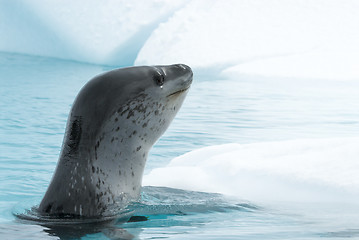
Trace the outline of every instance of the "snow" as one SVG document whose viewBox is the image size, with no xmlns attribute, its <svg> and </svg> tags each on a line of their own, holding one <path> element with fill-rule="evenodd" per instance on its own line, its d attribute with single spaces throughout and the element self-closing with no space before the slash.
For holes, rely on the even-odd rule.
<svg viewBox="0 0 359 240">
<path fill-rule="evenodd" d="M 270 77 L 277 77 L 303 79 L 316 79 L 343 80 L 347 81 L 359 79 L 359 70 L 358 66 L 359 58 L 359 49 L 352 48 L 348 49 L 344 48 L 335 50 L 329 49 L 321 49 L 301 54 L 295 54 L 288 56 L 280 56 L 248 62 L 225 69 L 224 74 L 230 77 L 234 75 L 243 74 Z"/>
<path fill-rule="evenodd" d="M 293 201 L 297 202 L 310 201 L 355 201 L 359 194 L 359 182 L 358 175 L 359 163 L 357 159 L 359 152 L 357 145 L 359 138 L 343 138 L 339 139 L 304 139 L 276 142 L 268 142 L 245 144 L 229 144 L 207 147 L 196 150 L 175 158 L 166 166 L 154 169 L 144 177 L 143 185 L 164 186 L 189 190 L 221 193 L 259 202 L 264 201 Z"/>
</svg>

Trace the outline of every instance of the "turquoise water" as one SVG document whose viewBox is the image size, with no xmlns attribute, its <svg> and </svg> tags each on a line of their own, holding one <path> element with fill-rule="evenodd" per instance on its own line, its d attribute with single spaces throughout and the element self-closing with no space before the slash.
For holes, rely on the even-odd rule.
<svg viewBox="0 0 359 240">
<path fill-rule="evenodd" d="M 225 196 L 213 193 L 194 192 L 168 188 L 144 187 L 143 200 L 136 207 L 137 214 L 148 216 L 148 221 L 109 225 L 43 226 L 32 223 L 25 223 L 15 218 L 13 213 L 38 204 L 48 185 L 57 162 L 68 113 L 78 91 L 92 76 L 114 68 L 68 61 L 0 52 L 0 239 L 70 239 L 74 238 L 95 239 L 156 239 L 160 238 L 181 239 L 344 239 L 359 237 L 359 207 L 355 204 L 325 204 L 316 202 L 298 203 L 259 203 L 236 196 Z M 233 142 L 248 143 L 306 138 L 356 137 L 359 131 L 359 82 L 289 79 L 276 79 L 244 76 L 224 77 L 219 74 L 195 70 L 194 83 L 180 112 L 168 130 L 151 151 L 145 172 L 166 165 L 172 158 L 201 147 Z"/>
</svg>

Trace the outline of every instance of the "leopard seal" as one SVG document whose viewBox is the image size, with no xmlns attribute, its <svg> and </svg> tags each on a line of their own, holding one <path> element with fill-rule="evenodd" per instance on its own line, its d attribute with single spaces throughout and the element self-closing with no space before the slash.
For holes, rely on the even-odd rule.
<svg viewBox="0 0 359 240">
<path fill-rule="evenodd" d="M 149 150 L 153 145 L 166 130 L 180 108 L 192 82 L 193 76 L 191 68 L 183 64 L 162 66 L 147 66 L 131 67 L 113 70 L 99 75 L 90 80 L 80 91 L 73 104 L 69 115 L 63 142 L 57 165 L 51 181 L 38 209 L 41 214 L 60 217 L 65 216 L 96 217 L 109 216 L 125 208 L 129 202 L 138 200 L 140 196 L 142 177 Z"/>
</svg>

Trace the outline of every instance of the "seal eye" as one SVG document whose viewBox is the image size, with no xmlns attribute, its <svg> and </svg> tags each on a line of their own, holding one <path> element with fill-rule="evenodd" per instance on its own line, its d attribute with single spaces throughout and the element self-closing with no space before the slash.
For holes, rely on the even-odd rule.
<svg viewBox="0 0 359 240">
<path fill-rule="evenodd" d="M 162 86 L 164 83 L 164 77 L 163 75 L 159 73 L 159 74 L 154 76 L 154 80 L 158 86 Z"/>
</svg>

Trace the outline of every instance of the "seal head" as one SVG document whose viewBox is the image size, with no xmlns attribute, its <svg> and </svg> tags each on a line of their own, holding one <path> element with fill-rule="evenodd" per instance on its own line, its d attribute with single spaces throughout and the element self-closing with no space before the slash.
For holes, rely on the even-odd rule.
<svg viewBox="0 0 359 240">
<path fill-rule="evenodd" d="M 68 120 L 63 143 L 57 166 L 51 182 L 39 206 L 40 213 L 56 216 L 74 216 L 95 217 L 112 215 L 126 207 L 129 202 L 139 200 L 142 178 L 148 152 L 153 145 L 166 130 L 178 111 L 192 82 L 193 73 L 187 65 L 179 64 L 166 66 L 146 66 L 118 69 L 96 76 L 83 87 L 74 101 Z"/>
</svg>

